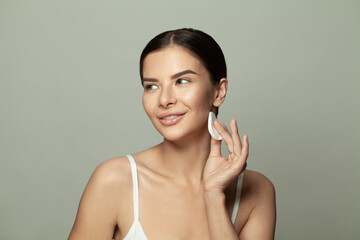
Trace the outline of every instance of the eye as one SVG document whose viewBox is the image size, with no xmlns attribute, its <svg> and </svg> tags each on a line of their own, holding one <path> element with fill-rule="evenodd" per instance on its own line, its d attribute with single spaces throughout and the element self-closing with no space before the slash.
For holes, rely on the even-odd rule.
<svg viewBox="0 0 360 240">
<path fill-rule="evenodd" d="M 144 86 L 145 90 L 152 90 L 158 88 L 156 85 L 152 84 L 149 84 Z"/>
<path fill-rule="evenodd" d="M 190 82 L 189 80 L 183 79 L 178 79 L 176 82 L 176 84 L 184 84 Z"/>
</svg>

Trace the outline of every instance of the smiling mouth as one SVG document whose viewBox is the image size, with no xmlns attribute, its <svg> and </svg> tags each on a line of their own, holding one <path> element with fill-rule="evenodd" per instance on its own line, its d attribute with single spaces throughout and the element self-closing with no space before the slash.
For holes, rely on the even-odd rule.
<svg viewBox="0 0 360 240">
<path fill-rule="evenodd" d="M 159 118 L 165 120 L 172 119 L 173 119 L 180 116 L 184 115 L 185 114 L 181 114 L 177 115 L 172 115 L 161 118 Z"/>
<path fill-rule="evenodd" d="M 180 114 L 175 114 L 166 116 L 159 118 L 160 121 L 163 125 L 168 126 L 173 125 L 180 121 L 183 117 L 186 114 L 184 113 Z"/>
</svg>

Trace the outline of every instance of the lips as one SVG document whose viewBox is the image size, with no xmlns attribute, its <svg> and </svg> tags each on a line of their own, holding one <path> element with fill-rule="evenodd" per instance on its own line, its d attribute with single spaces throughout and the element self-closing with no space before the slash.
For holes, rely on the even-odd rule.
<svg viewBox="0 0 360 240">
<path fill-rule="evenodd" d="M 173 125 L 180 121 L 183 117 L 186 114 L 184 113 L 180 113 L 177 112 L 173 113 L 165 113 L 158 115 L 158 118 L 163 125 L 168 126 Z"/>
<path fill-rule="evenodd" d="M 173 119 L 179 116 L 180 115 L 169 115 L 171 116 L 167 116 L 160 119 L 164 119 L 163 120 Z"/>
</svg>

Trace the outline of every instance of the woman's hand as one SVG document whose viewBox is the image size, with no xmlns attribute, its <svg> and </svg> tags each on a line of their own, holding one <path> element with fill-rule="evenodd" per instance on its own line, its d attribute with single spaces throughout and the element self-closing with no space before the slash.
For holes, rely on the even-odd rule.
<svg viewBox="0 0 360 240">
<path fill-rule="evenodd" d="M 216 140 L 211 137 L 210 153 L 204 168 L 204 190 L 208 192 L 223 192 L 233 179 L 246 169 L 246 162 L 248 155 L 249 149 L 248 138 L 247 134 L 243 136 L 242 144 L 238 132 L 236 120 L 233 119 L 230 123 L 231 134 L 225 125 L 219 121 L 214 121 L 214 127 L 219 133 L 226 144 L 229 154 L 228 158 L 222 157 L 221 152 L 221 140 Z"/>
</svg>

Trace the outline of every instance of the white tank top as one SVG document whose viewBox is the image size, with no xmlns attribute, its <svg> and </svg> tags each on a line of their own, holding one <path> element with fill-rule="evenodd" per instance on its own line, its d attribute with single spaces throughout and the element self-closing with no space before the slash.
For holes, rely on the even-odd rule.
<svg viewBox="0 0 360 240">
<path fill-rule="evenodd" d="M 139 219 L 139 198 L 138 185 L 137 170 L 135 161 L 131 155 L 127 155 L 127 157 L 131 165 L 132 176 L 133 188 L 133 195 L 134 217 L 134 221 L 130 229 L 126 235 L 123 240 L 148 240 L 144 232 L 140 222 Z M 237 214 L 240 202 L 242 184 L 243 180 L 243 173 L 238 176 L 238 177 L 235 200 L 231 219 L 232 223 L 234 224 Z"/>
</svg>

